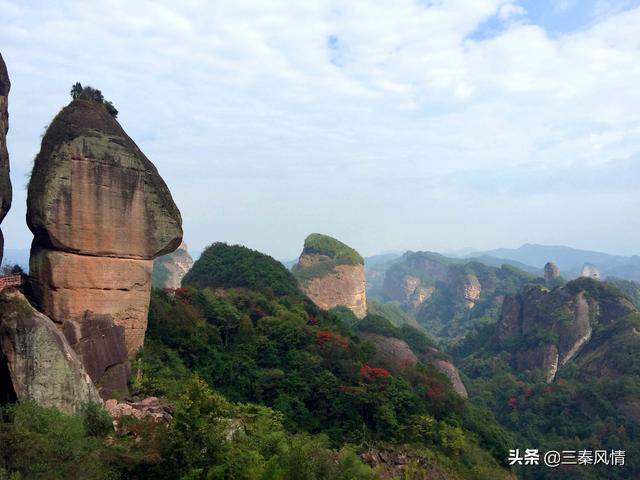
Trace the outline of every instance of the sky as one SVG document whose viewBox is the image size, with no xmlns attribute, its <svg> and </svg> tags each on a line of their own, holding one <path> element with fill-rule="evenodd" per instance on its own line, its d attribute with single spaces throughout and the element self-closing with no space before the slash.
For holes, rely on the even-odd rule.
<svg viewBox="0 0 640 480">
<path fill-rule="evenodd" d="M 69 88 L 77 81 L 99 88 L 118 108 L 121 125 L 159 169 L 183 215 L 186 243 L 196 252 L 216 241 L 242 244 L 287 261 L 299 255 L 306 234 L 317 232 L 333 235 L 366 255 L 405 249 L 443 251 L 519 246 L 524 243 L 558 244 L 628 255 L 640 252 L 640 0 L 429 0 L 270 1 L 256 0 L 155 2 L 141 1 L 0 1 L 0 49 L 11 76 L 9 148 L 14 188 L 14 206 L 2 225 L 6 248 L 28 248 L 32 237 L 25 224 L 27 178 L 47 124 L 69 100 Z"/>
</svg>

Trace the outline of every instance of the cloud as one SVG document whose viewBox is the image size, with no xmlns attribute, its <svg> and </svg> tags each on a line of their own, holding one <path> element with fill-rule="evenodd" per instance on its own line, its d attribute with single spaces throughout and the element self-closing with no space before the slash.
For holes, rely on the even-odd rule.
<svg viewBox="0 0 640 480">
<path fill-rule="evenodd" d="M 160 169 L 184 214 L 188 242 L 197 249 L 215 240 L 237 241 L 282 257 L 294 256 L 308 230 L 328 230 L 367 252 L 408 247 L 425 248 L 429 245 L 468 246 L 473 240 L 460 237 L 471 228 L 483 230 L 478 236 L 489 247 L 516 240 L 512 229 L 497 229 L 491 212 L 501 211 L 500 223 L 521 223 L 541 198 L 531 190 L 529 195 L 492 188 L 504 171 L 516 182 L 526 182 L 532 168 L 544 178 L 561 179 L 576 165 L 612 173 L 615 159 L 635 158 L 640 144 L 640 8 L 636 5 L 596 5 L 587 17 L 595 19 L 568 33 L 551 35 L 544 25 L 532 21 L 528 3 L 500 0 L 300 2 L 274 1 L 97 2 L 61 1 L 38 5 L 0 0 L 3 22 L 0 41 L 12 78 L 10 148 L 17 201 L 3 228 L 10 246 L 23 246 L 31 238 L 24 226 L 24 181 L 44 127 L 67 100 L 68 89 L 75 80 L 97 86 L 119 108 L 122 125 Z M 630 250 L 640 243 L 640 230 L 622 239 L 610 239 L 602 248 Z M 573 235 L 569 218 L 564 243 L 580 242 L 587 233 L 581 225 Z M 557 225 L 535 227 L 538 242 L 555 235 Z M 482 208 L 483 226 L 464 215 L 466 207 Z M 611 225 L 620 223 L 613 196 L 602 199 L 612 211 Z M 545 207 L 553 215 L 555 197 L 547 195 Z M 614 174 L 602 175 L 603 181 L 615 187 Z M 637 205 L 637 197 L 626 197 L 625 205 Z M 513 210 L 505 211 L 504 201 L 513 202 Z M 576 202 L 581 193 L 569 189 Z"/>
</svg>

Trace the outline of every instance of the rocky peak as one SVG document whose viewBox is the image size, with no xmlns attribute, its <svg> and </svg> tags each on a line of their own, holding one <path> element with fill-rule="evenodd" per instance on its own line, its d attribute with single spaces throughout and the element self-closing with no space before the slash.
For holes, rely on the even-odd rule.
<svg viewBox="0 0 640 480">
<path fill-rule="evenodd" d="M 581 273 L 581 277 L 591 278 L 595 280 L 600 280 L 601 276 L 600 272 L 595 265 L 589 263 L 585 263 L 582 269 Z"/>
<path fill-rule="evenodd" d="M 1 54 L 0 55 L 0 224 L 11 207 L 12 194 L 12 190 L 9 173 L 9 159 L 6 141 L 6 137 L 9 126 L 8 101 L 8 96 L 10 88 L 10 83 L 7 69 Z M 3 254 L 3 237 L 0 229 L 0 263 L 2 262 Z"/>
<path fill-rule="evenodd" d="M 40 152 L 36 157 L 28 191 L 27 224 L 34 234 L 30 262 L 31 287 L 38 307 L 67 333 L 96 384 L 126 385 L 127 366 L 122 365 L 122 349 L 132 357 L 143 344 L 151 286 L 152 259 L 176 250 L 182 240 L 181 217 L 168 189 L 155 167 L 101 104 L 84 100 L 74 100 L 55 117 L 44 136 Z M 119 379 L 107 378 L 118 371 Z M 109 353 L 93 355 L 98 351 Z"/>
<path fill-rule="evenodd" d="M 547 262 L 544 267 L 544 278 L 546 283 L 550 283 L 557 278 L 560 277 L 560 271 L 557 265 L 553 262 Z"/>
<path fill-rule="evenodd" d="M 476 303 L 480 298 L 481 290 L 482 290 L 480 282 L 477 276 L 473 274 L 468 274 L 464 276 L 464 280 L 461 286 L 461 295 L 465 302 L 466 307 L 470 309 L 474 307 Z"/>
<path fill-rule="evenodd" d="M 180 288 L 182 280 L 193 266 L 194 261 L 190 254 L 186 243 L 182 242 L 178 249 L 172 253 L 156 258 L 153 265 L 152 283 L 155 288 L 174 290 Z"/>
<path fill-rule="evenodd" d="M 496 338 L 506 349 L 514 351 L 516 363 L 519 369 L 532 371 L 537 370 L 541 371 L 548 382 L 553 381 L 558 371 L 579 354 L 592 337 L 595 324 L 608 325 L 636 311 L 632 303 L 614 290 L 608 289 L 599 282 L 588 279 L 577 279 L 563 287 L 550 290 L 540 286 L 527 286 L 518 296 L 506 296 L 503 303 L 501 316 L 496 326 Z"/>
<path fill-rule="evenodd" d="M 319 307 L 327 310 L 339 306 L 345 306 L 353 311 L 358 318 L 363 318 L 367 311 L 365 285 L 364 259 L 353 249 L 347 245 L 329 236 L 318 234 L 312 234 L 307 237 L 298 262 L 292 270 L 299 282 L 302 290 Z"/>
</svg>

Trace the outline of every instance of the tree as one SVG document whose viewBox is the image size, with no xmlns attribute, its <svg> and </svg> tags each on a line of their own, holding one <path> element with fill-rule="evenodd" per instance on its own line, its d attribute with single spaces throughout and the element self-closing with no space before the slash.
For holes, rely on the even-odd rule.
<svg viewBox="0 0 640 480">
<path fill-rule="evenodd" d="M 117 119 L 118 111 L 112 102 L 105 99 L 101 91 L 90 86 L 83 87 L 80 82 L 77 82 L 71 87 L 70 94 L 73 100 L 87 100 L 99 103 L 104 106 L 108 113 Z"/>
</svg>

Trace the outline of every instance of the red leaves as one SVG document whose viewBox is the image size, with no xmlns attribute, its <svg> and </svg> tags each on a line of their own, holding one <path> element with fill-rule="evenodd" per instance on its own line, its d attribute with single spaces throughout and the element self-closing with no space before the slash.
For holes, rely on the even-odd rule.
<svg viewBox="0 0 640 480">
<path fill-rule="evenodd" d="M 515 397 L 510 397 L 508 401 L 507 402 L 508 406 L 513 410 L 517 408 L 518 406 L 518 399 Z"/>
<path fill-rule="evenodd" d="M 386 378 L 390 376 L 390 374 L 385 368 L 372 367 L 365 363 L 361 368 L 359 372 L 359 376 L 360 380 L 366 382 L 370 383 L 380 379 Z"/>
<path fill-rule="evenodd" d="M 445 387 L 441 384 L 434 384 L 426 391 L 425 396 L 430 399 L 437 400 L 441 399 L 443 396 L 445 392 Z"/>
<path fill-rule="evenodd" d="M 334 333 L 330 331 L 319 331 L 316 335 L 316 341 L 320 347 L 333 346 L 337 346 L 344 350 L 348 350 L 348 340 L 341 336 Z"/>
<path fill-rule="evenodd" d="M 175 290 L 175 298 L 182 302 L 186 304 L 190 304 L 192 300 L 192 295 L 190 291 L 184 288 L 179 288 Z"/>
</svg>

